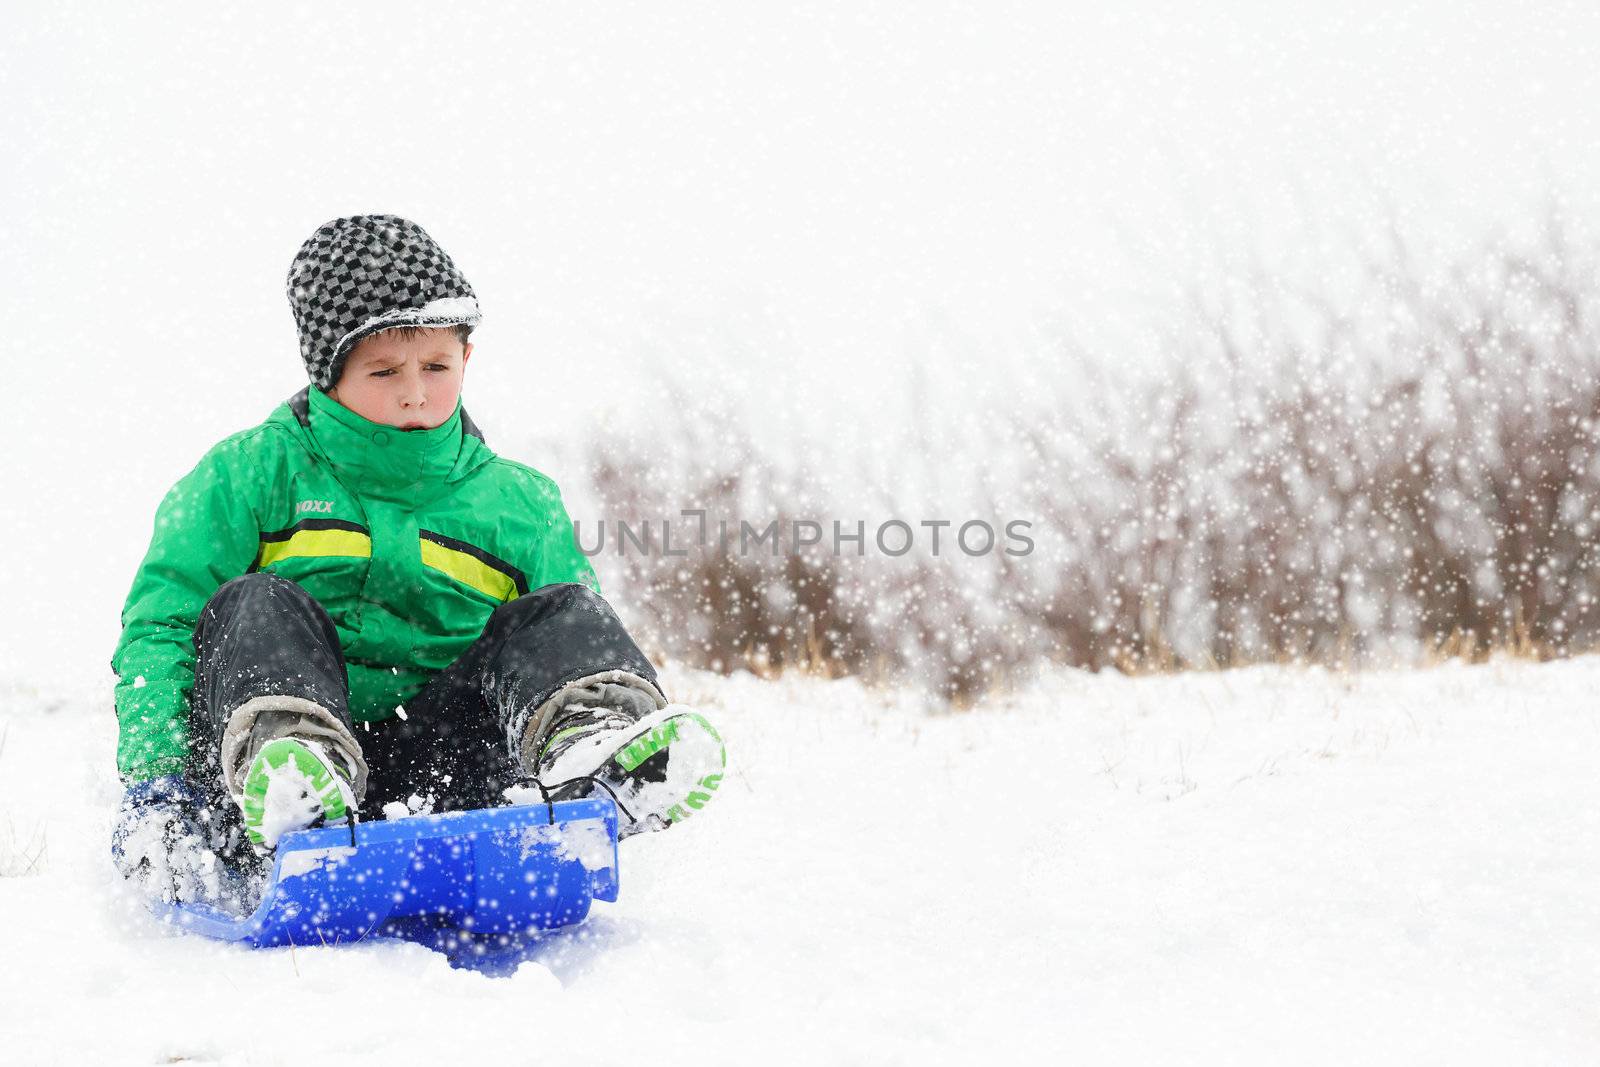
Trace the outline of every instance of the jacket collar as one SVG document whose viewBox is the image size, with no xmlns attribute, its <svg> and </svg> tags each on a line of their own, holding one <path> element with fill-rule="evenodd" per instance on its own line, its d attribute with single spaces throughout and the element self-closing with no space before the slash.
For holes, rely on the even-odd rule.
<svg viewBox="0 0 1600 1067">
<path fill-rule="evenodd" d="M 447 421 L 434 429 L 407 431 L 375 423 L 344 407 L 313 385 L 288 400 L 287 407 L 346 487 L 356 492 L 411 505 L 427 502 L 446 482 L 457 480 L 493 456 L 483 441 L 482 435 L 459 402 Z"/>
<path fill-rule="evenodd" d="M 302 427 L 309 429 L 309 397 L 312 387 L 308 386 L 287 400 L 286 404 Z M 479 442 L 487 442 L 481 430 L 458 400 L 457 410 L 461 419 L 462 434 L 476 438 Z"/>
</svg>

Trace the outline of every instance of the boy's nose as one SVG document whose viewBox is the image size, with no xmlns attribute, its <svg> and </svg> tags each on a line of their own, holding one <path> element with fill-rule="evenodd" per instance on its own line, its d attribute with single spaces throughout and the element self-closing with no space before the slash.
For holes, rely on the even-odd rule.
<svg viewBox="0 0 1600 1067">
<path fill-rule="evenodd" d="M 405 387 L 402 391 L 401 401 L 404 407 L 422 407 L 426 401 L 426 394 L 421 377 L 415 377 L 406 379 Z"/>
</svg>

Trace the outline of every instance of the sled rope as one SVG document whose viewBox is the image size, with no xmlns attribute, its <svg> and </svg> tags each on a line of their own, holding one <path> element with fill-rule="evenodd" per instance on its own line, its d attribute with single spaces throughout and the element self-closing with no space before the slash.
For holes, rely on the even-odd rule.
<svg viewBox="0 0 1600 1067">
<path fill-rule="evenodd" d="M 593 775 L 589 775 L 571 779 L 557 784 L 554 788 L 559 789 L 577 782 L 587 781 L 604 789 L 609 795 L 623 815 L 627 818 L 630 823 L 635 822 L 635 818 L 631 812 L 622 802 L 615 790 L 603 780 Z"/>
<path fill-rule="evenodd" d="M 547 808 L 548 818 L 551 825 L 555 825 L 553 794 L 575 784 L 585 782 L 603 789 L 611 798 L 621 813 L 631 823 L 636 821 L 632 813 L 621 800 L 616 791 L 605 781 L 594 775 L 587 775 L 569 779 L 548 786 L 537 776 L 529 776 L 524 780 L 531 783 L 538 791 Z"/>
<path fill-rule="evenodd" d="M 550 790 L 546 787 L 538 777 L 534 776 L 531 780 L 538 790 L 547 807 L 547 815 L 549 824 L 553 827 L 556 823 L 553 806 L 553 802 Z"/>
</svg>

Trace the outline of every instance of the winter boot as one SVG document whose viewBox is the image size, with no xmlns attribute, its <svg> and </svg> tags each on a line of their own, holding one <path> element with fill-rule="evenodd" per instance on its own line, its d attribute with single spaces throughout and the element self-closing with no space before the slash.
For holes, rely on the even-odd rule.
<svg viewBox="0 0 1600 1067">
<path fill-rule="evenodd" d="M 702 715 L 681 706 L 668 706 L 638 720 L 614 709 L 576 706 L 564 710 L 540 752 L 535 775 L 556 800 L 608 795 L 617 802 L 622 819 L 618 838 L 646 831 L 659 830 L 689 817 L 708 803 L 720 785 L 726 761 L 725 747 L 718 733 Z"/>
<path fill-rule="evenodd" d="M 319 741 L 288 735 L 265 743 L 239 779 L 240 793 L 234 797 L 241 810 L 247 837 L 259 853 L 274 850 L 283 834 L 329 823 L 343 822 L 355 812 L 357 804 L 351 787 L 351 769 Z"/>
</svg>

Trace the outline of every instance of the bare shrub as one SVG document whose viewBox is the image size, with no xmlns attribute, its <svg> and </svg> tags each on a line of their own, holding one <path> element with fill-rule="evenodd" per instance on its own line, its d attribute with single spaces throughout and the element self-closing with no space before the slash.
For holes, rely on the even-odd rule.
<svg viewBox="0 0 1600 1067">
<path fill-rule="evenodd" d="M 1600 334 L 1596 328 L 1596 246 L 1574 245 L 1555 221 L 1523 248 L 1494 244 L 1446 273 L 1421 272 L 1398 239 L 1368 261 L 1364 288 L 1344 307 L 1257 275 L 1246 308 L 1197 294 L 1166 340 L 1171 370 L 1137 388 L 1097 391 L 1094 369 L 1083 366 L 981 423 L 983 438 L 963 443 L 995 457 L 980 488 L 992 515 L 1031 518 L 1036 549 L 1026 556 L 885 554 L 834 555 L 830 545 L 744 553 L 693 544 L 682 557 L 642 550 L 623 556 L 624 599 L 639 606 L 662 652 L 710 668 L 795 669 L 923 682 L 931 691 L 960 702 L 1045 659 L 1091 668 L 1156 669 L 1292 660 L 1348 665 L 1382 655 L 1481 654 L 1495 647 L 1553 656 L 1596 644 L 1600 513 Z M 831 518 L 817 471 L 779 462 L 726 412 L 697 419 L 693 398 L 670 397 L 674 435 L 692 434 L 678 468 L 665 470 L 646 433 L 592 456 L 589 468 L 606 518 L 636 524 L 703 508 L 709 523 Z"/>
</svg>

